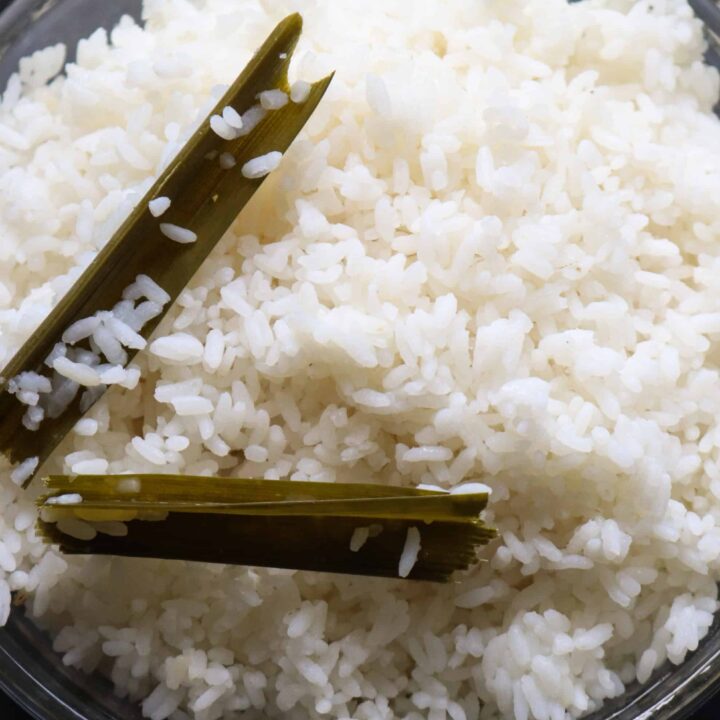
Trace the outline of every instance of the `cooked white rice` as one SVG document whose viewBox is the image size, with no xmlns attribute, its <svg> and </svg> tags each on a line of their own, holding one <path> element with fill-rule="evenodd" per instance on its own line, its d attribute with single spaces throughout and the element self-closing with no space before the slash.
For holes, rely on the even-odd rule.
<svg viewBox="0 0 720 720">
<path fill-rule="evenodd" d="M 275 89 L 260 92 L 258 97 L 261 107 L 266 110 L 276 110 L 285 106 L 288 102 L 288 97 L 286 93 L 281 90 Z"/>
<path fill-rule="evenodd" d="M 298 80 L 291 85 L 290 98 L 294 103 L 299 104 L 303 103 L 307 100 L 312 89 L 309 82 L 302 80 Z"/>
<path fill-rule="evenodd" d="M 404 578 L 408 577 L 417 561 L 419 552 L 421 548 L 421 537 L 420 532 L 417 527 L 410 527 L 407 532 L 406 539 L 400 555 L 398 570 L 399 577 Z"/>
<path fill-rule="evenodd" d="M 250 179 L 258 179 L 266 176 L 278 167 L 282 159 L 282 154 L 277 151 L 272 151 L 261 156 L 256 157 L 246 162 L 241 169 L 243 176 Z"/>
<path fill-rule="evenodd" d="M 241 129 L 238 132 L 240 136 L 248 135 L 259 123 L 267 114 L 266 110 L 259 105 L 255 105 L 246 111 L 241 117 L 242 123 Z"/>
<path fill-rule="evenodd" d="M 168 210 L 171 204 L 171 199 L 165 196 L 161 196 L 149 201 L 148 206 L 150 213 L 155 217 L 160 217 Z"/>
<path fill-rule="evenodd" d="M 563 0 L 460 1 L 408 4 L 399 0 L 202 0 L 146 1 L 147 31 L 125 19 L 109 38 L 102 29 L 79 46 L 78 63 L 47 87 L 42 84 L 63 66 L 63 48 L 37 53 L 10 84 L 0 107 L 0 366 L 5 364 L 109 237 L 215 101 L 275 23 L 292 10 L 304 12 L 305 28 L 292 76 L 311 81 L 337 69 L 330 91 L 278 169 L 180 297 L 134 369 L 146 382 L 111 389 L 64 443 L 51 470 L 93 469 L 133 475 L 142 471 L 368 481 L 449 488 L 474 478 L 493 488 L 487 515 L 502 537 L 486 551 L 490 561 L 450 586 L 302 573 L 150 561 L 64 558 L 39 546 L 32 529 L 33 499 L 17 488 L 34 464 L 0 468 L 0 621 L 10 612 L 10 589 L 29 593 L 28 610 L 51 632 L 65 663 L 89 670 L 99 666 L 155 720 L 251 717 L 440 720 L 578 718 L 667 660 L 679 664 L 699 643 L 713 619 L 720 566 L 720 218 L 720 126 L 711 109 L 718 96 L 718 74 L 702 64 L 702 32 L 684 0 L 589 0 L 569 7 Z M 99 325 L 92 337 L 112 364 L 125 352 L 109 330 Z M 125 297 L 163 304 L 162 289 L 139 280 Z M 71 379 L 59 379 L 50 414 L 81 391 Z M 242 115 L 242 129 L 218 116 L 232 132 L 249 133 L 266 111 L 258 104 Z M 75 522 L 68 531 L 91 538 L 96 528 Z"/>
<path fill-rule="evenodd" d="M 82 501 L 82 495 L 75 493 L 67 493 L 61 495 L 50 498 L 46 501 L 46 505 L 67 505 L 81 503 Z"/>
<path fill-rule="evenodd" d="M 100 376 L 94 368 L 86 364 L 74 362 L 66 357 L 59 357 L 53 361 L 53 369 L 61 375 L 81 385 L 89 387 L 97 386 L 101 384 Z"/>
<path fill-rule="evenodd" d="M 243 121 L 241 116 L 232 106 L 227 106 L 223 109 L 222 116 L 223 120 L 231 127 L 237 130 L 241 130 L 243 126 Z"/>
<path fill-rule="evenodd" d="M 25 460 L 12 469 L 8 474 L 10 482 L 20 487 L 33 473 L 38 466 L 39 462 L 39 457 L 32 457 Z"/>
<path fill-rule="evenodd" d="M 210 119 L 210 125 L 212 130 L 223 139 L 228 140 L 234 140 L 237 136 L 237 130 L 230 125 L 221 115 L 213 115 Z"/>
<path fill-rule="evenodd" d="M 370 530 L 369 526 L 363 526 L 355 529 L 351 537 L 349 546 L 351 551 L 357 552 L 362 548 L 369 538 L 369 534 Z"/>
<path fill-rule="evenodd" d="M 160 223 L 160 230 L 163 235 L 176 242 L 182 244 L 193 244 L 197 239 L 197 234 L 192 230 L 170 223 Z"/>
</svg>

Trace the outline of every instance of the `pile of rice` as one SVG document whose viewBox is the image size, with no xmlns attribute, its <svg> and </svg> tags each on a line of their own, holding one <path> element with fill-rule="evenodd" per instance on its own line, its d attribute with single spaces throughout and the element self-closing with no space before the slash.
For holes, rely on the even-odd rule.
<svg viewBox="0 0 720 720">
<path fill-rule="evenodd" d="M 63 558 L 34 538 L 32 497 L 10 481 L 10 465 L 0 460 L 0 605 L 7 618 L 11 590 L 28 593 L 27 610 L 53 634 L 65 664 L 103 671 L 154 720 L 246 717 L 437 720 L 559 720 L 581 716 L 667 660 L 679 664 L 705 634 L 718 606 L 715 582 L 720 575 L 720 124 L 712 112 L 719 76 L 702 63 L 703 35 L 685 0 L 593 0 L 570 6 L 562 0 L 450 0 L 406 3 L 402 0 L 145 0 L 146 29 L 126 19 L 108 36 L 101 30 L 79 45 L 77 62 L 48 84 L 65 62 L 60 45 L 25 60 L 3 96 L 0 120 L 0 366 L 4 365 L 95 254 L 210 107 L 212 86 L 230 82 L 274 24 L 290 11 L 302 11 L 306 25 L 292 76 L 310 80 L 336 69 L 335 81 L 307 128 L 167 316 L 148 348 L 133 363 L 143 377 L 134 389 L 114 387 L 63 444 L 53 468 L 76 473 L 174 472 L 452 486 L 478 477 L 494 488 L 487 518 L 501 536 L 485 553 L 490 560 L 450 586 L 176 562 Z"/>
</svg>

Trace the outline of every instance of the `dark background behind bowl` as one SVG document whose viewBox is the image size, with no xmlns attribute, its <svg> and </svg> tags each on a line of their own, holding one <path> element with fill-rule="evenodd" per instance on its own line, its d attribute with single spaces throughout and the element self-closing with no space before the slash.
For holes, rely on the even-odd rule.
<svg viewBox="0 0 720 720">
<path fill-rule="evenodd" d="M 0 691 L 0 720 L 31 720 L 30 716 L 21 710 L 11 699 Z M 720 720 L 720 693 L 695 713 L 691 720 Z M 0 12 L 13 2 L 11 0 L 0 0 Z M 106 2 L 111 2 L 114 0 L 98 0 L 98 6 Z M 51 717 L 47 717 L 46 720 L 55 720 Z M 125 720 L 119 716 L 117 720 Z M 0 91 L 5 88 L 0 88 Z M 513 720 L 509 718 L 506 720 Z"/>
</svg>

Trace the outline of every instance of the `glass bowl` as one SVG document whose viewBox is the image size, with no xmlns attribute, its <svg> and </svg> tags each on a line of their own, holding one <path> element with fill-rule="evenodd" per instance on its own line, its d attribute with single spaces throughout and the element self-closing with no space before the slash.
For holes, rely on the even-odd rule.
<svg viewBox="0 0 720 720">
<path fill-rule="evenodd" d="M 116 696 L 110 682 L 97 674 L 87 675 L 65 666 L 53 650 L 51 638 L 35 626 L 18 605 L 13 611 L 6 627 L 0 630 L 0 687 L 36 720 L 141 720 L 142 716 L 138 705 Z M 88 35 L 101 26 L 110 30 L 124 13 L 140 19 L 141 0 L 16 0 L 0 14 L 0 88 L 4 88 L 9 76 L 16 68 L 20 58 L 48 45 L 62 42 L 67 43 L 70 61 L 78 40 Z M 697 650 L 680 666 L 666 665 L 660 668 L 646 684 L 630 686 L 623 695 L 608 702 L 586 720 L 685 720 L 720 687 L 720 616 Z"/>
</svg>

